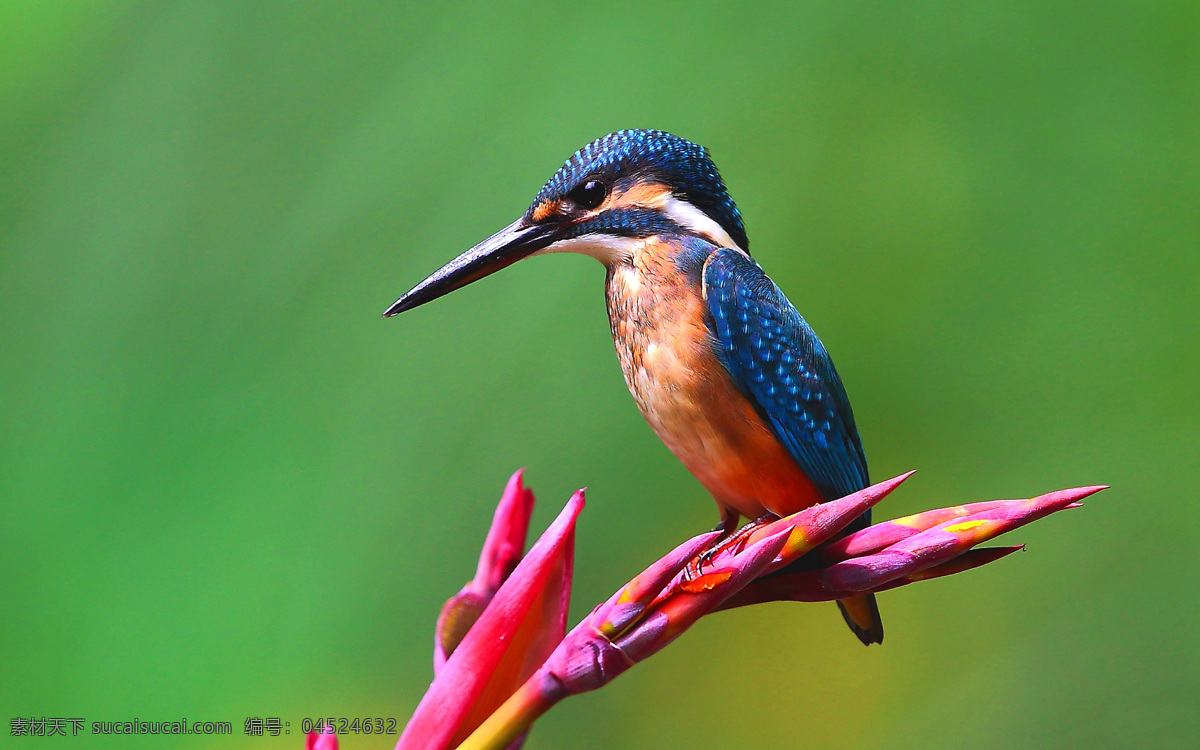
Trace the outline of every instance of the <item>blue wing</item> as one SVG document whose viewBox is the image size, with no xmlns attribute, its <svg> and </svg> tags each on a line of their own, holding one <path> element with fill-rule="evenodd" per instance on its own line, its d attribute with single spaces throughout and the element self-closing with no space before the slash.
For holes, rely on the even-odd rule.
<svg viewBox="0 0 1200 750">
<path fill-rule="evenodd" d="M 748 397 L 796 462 L 827 500 L 837 499 L 869 485 L 867 465 L 848 398 L 831 360 L 815 333 L 785 296 L 752 259 L 737 250 L 726 248 L 715 251 L 705 263 L 703 281 L 718 357 L 742 392 Z"/>
</svg>

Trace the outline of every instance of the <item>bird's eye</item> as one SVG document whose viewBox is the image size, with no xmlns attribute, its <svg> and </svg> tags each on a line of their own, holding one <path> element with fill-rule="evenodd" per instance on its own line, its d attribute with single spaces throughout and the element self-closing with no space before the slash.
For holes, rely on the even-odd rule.
<svg viewBox="0 0 1200 750">
<path fill-rule="evenodd" d="M 607 188 L 604 183 L 596 180 L 589 180 L 571 191 L 569 197 L 576 205 L 585 209 L 594 209 L 603 202 L 607 194 Z"/>
</svg>

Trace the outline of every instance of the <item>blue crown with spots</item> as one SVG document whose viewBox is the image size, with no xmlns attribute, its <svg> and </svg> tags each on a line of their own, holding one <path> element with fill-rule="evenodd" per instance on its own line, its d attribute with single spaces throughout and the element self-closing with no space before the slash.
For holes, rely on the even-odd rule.
<svg viewBox="0 0 1200 750">
<path fill-rule="evenodd" d="M 648 180 L 660 182 L 668 186 L 676 196 L 694 206 L 719 224 L 742 249 L 748 251 L 748 241 L 740 212 L 730 196 L 716 167 L 704 147 L 660 130 L 631 129 L 614 132 L 593 141 L 576 152 L 541 189 L 534 201 L 535 206 L 546 200 L 560 199 L 587 179 L 597 179 L 618 185 Z"/>
</svg>

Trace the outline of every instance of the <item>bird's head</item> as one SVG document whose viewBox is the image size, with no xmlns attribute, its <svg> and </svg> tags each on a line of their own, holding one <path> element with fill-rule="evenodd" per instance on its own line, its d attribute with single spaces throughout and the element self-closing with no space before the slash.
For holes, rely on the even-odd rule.
<svg viewBox="0 0 1200 750">
<path fill-rule="evenodd" d="M 628 257 L 637 241 L 657 234 L 687 234 L 699 236 L 719 246 L 749 248 L 741 216 L 705 148 L 665 132 L 654 130 L 623 130 L 598 138 L 575 153 L 544 185 L 522 217 L 442 267 L 399 299 L 384 314 L 388 317 L 419 306 L 532 255 L 553 252 L 574 252 L 589 255 L 610 266 Z"/>
</svg>

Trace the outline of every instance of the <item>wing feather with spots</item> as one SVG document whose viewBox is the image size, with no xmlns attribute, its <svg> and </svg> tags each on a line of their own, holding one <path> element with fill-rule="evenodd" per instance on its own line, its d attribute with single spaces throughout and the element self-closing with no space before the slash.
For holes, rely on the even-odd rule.
<svg viewBox="0 0 1200 750">
<path fill-rule="evenodd" d="M 704 289 L 716 343 L 717 356 L 795 460 L 828 501 L 864 488 L 869 484 L 867 465 L 848 399 L 831 359 L 815 333 L 785 296 L 752 259 L 736 249 L 724 248 L 712 253 L 704 267 Z"/>
</svg>

